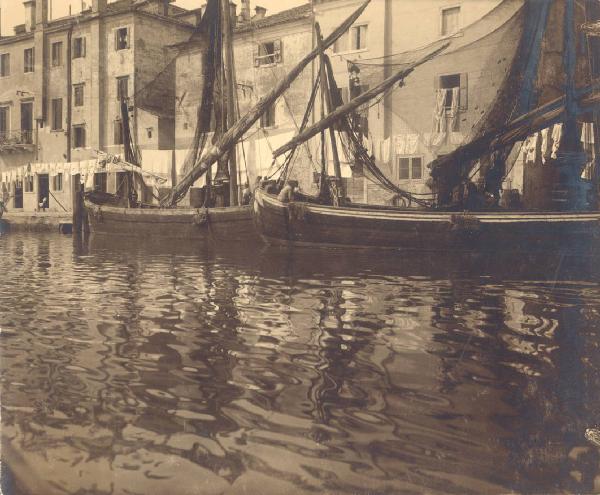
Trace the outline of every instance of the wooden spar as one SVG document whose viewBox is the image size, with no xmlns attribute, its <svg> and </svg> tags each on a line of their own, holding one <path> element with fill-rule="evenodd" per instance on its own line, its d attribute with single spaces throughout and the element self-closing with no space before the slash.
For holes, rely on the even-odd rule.
<svg viewBox="0 0 600 495">
<path fill-rule="evenodd" d="M 385 80 L 380 84 L 372 89 L 361 94 L 346 104 L 339 107 L 331 113 L 328 116 L 294 137 L 290 141 L 273 152 L 273 159 L 292 149 L 311 138 L 318 133 L 331 126 L 338 120 L 358 108 L 358 107 L 371 100 L 391 87 L 397 82 L 411 73 L 415 68 L 432 59 L 448 47 L 450 43 L 445 43 L 441 47 L 436 49 L 397 73 Z"/>
<path fill-rule="evenodd" d="M 231 12 L 229 0 L 222 0 L 223 7 L 222 22 L 225 67 L 227 115 L 226 124 L 228 129 L 234 124 L 236 119 L 235 110 L 236 106 L 235 97 L 234 74 L 232 29 L 231 20 Z M 228 154 L 229 160 L 229 199 L 231 207 L 239 205 L 238 196 L 237 165 L 236 146 L 233 147 Z"/>
<path fill-rule="evenodd" d="M 324 109 L 327 115 L 333 111 L 333 106 L 331 94 L 331 90 L 326 73 L 325 56 L 322 44 L 323 40 L 319 24 L 315 23 L 315 29 L 317 44 L 319 50 L 320 72 L 322 102 L 324 97 L 325 105 Z M 330 125 L 329 131 L 334 168 L 335 175 L 337 180 L 341 198 L 345 198 L 345 193 L 342 182 L 341 170 L 334 127 Z M 339 198 L 335 198 L 336 202 Z"/>
<path fill-rule="evenodd" d="M 252 126 L 269 107 L 284 93 L 303 70 L 318 54 L 319 50 L 315 48 L 308 54 L 266 95 L 260 99 L 258 103 L 232 126 L 207 152 L 196 164 L 192 170 L 175 186 L 167 197 L 160 203 L 164 206 L 171 206 L 177 203 L 198 178 L 202 176 L 214 162 L 221 158 Z M 362 13 L 371 1 L 367 0 L 323 41 L 323 49 L 328 48 L 349 29 Z"/>
<path fill-rule="evenodd" d="M 575 89 L 575 77 L 577 57 L 574 20 L 575 0 L 565 0 L 564 33 L 563 65 L 565 73 L 565 120 L 563 128 L 563 140 L 562 138 L 560 149 L 566 148 L 571 151 L 577 151 L 581 149 L 581 145 L 579 129 L 577 122 L 577 105 Z"/>
</svg>

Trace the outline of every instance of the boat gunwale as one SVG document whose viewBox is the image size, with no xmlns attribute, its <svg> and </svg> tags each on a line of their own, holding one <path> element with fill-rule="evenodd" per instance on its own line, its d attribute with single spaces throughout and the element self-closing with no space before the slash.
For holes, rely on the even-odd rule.
<svg viewBox="0 0 600 495">
<path fill-rule="evenodd" d="M 452 222 L 459 218 L 476 219 L 482 223 L 516 223 L 539 222 L 589 222 L 600 221 L 600 211 L 524 211 L 518 212 L 512 211 L 500 212 L 448 211 L 440 212 L 415 209 L 411 211 L 405 208 L 392 206 L 371 208 L 364 204 L 355 204 L 351 206 L 343 206 L 319 205 L 304 201 L 294 201 L 290 203 L 284 203 L 264 191 L 257 191 L 255 200 L 264 208 L 263 200 L 274 206 L 285 209 L 291 204 L 306 208 L 310 212 L 317 215 L 326 215 L 342 217 L 357 217 L 363 219 L 398 221 Z"/>
<path fill-rule="evenodd" d="M 98 208 L 103 212 L 115 214 L 149 216 L 153 215 L 176 216 L 194 216 L 201 212 L 215 213 L 236 212 L 240 213 L 246 210 L 251 210 L 251 205 L 206 208 L 202 207 L 196 208 L 189 207 L 173 208 L 154 207 L 148 208 L 134 208 L 105 205 L 99 205 L 87 199 L 84 202 L 86 208 Z"/>
</svg>

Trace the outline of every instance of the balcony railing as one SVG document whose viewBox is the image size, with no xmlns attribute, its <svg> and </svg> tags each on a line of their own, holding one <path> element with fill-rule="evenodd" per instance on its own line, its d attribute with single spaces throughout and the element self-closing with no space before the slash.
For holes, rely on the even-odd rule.
<svg viewBox="0 0 600 495">
<path fill-rule="evenodd" d="M 19 131 L 0 132 L 0 149 L 4 149 L 17 148 L 24 145 L 33 145 L 34 141 L 33 130 L 17 130 Z"/>
</svg>

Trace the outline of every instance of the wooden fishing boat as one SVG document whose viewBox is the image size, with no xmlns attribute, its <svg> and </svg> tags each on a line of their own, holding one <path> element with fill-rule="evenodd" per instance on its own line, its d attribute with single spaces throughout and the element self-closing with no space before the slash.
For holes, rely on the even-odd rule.
<svg viewBox="0 0 600 495">
<path fill-rule="evenodd" d="M 259 231 L 268 244 L 287 246 L 295 245 L 304 246 L 352 247 L 361 248 L 394 248 L 428 250 L 444 250 L 451 248 L 466 250 L 543 250 L 564 247 L 575 249 L 600 239 L 600 212 L 447 212 L 355 204 L 336 207 L 328 205 L 321 205 L 307 201 L 281 202 L 273 195 L 259 189 L 256 194 L 254 207 Z"/>
<path fill-rule="evenodd" d="M 86 199 L 85 206 L 88 213 L 88 219 L 91 233 L 105 235 L 122 235 L 135 236 L 144 239 L 152 237 L 187 240 L 201 239 L 210 237 L 215 240 L 226 240 L 239 241 L 258 240 L 258 236 L 254 227 L 252 210 L 252 206 L 235 206 L 216 208 L 135 208 L 121 207 L 107 204 L 99 205 Z"/>
<path fill-rule="evenodd" d="M 336 178 L 328 178 L 323 156 L 320 193 L 317 197 L 298 194 L 289 202 L 279 201 L 277 194 L 285 182 L 286 168 L 275 188 L 272 182 L 256 192 L 254 207 L 258 229 L 265 240 L 271 244 L 431 250 L 461 249 L 472 250 L 503 250 L 594 249 L 600 245 L 600 213 L 597 208 L 598 190 L 598 152 L 596 156 L 596 172 L 593 180 L 582 180 L 581 150 L 578 146 L 582 117 L 593 118 L 597 133 L 600 96 L 594 68 L 590 69 L 592 80 L 583 85 L 575 85 L 577 56 L 583 48 L 576 46 L 574 0 L 524 3 L 521 39 L 514 55 L 514 61 L 487 114 L 466 144 L 430 163 L 434 200 L 425 201 L 398 187 L 381 172 L 352 131 L 348 116 L 360 106 L 373 99 L 404 79 L 417 65 L 432 60 L 432 53 L 346 104 L 332 101 L 338 91 L 330 65 L 325 56 L 321 61 L 321 81 L 325 81 L 322 91 L 330 98 L 323 107 L 323 119 L 301 131 L 290 142 L 274 151 L 274 157 L 294 151 L 296 147 L 320 133 L 323 141 L 326 131 L 330 132 Z M 549 208 L 527 210 L 513 205 L 502 209 L 497 203 L 469 202 L 469 197 L 455 194 L 469 184 L 469 176 L 483 155 L 492 166 L 480 173 L 488 190 L 499 193 L 504 176 L 493 169 L 503 158 L 502 167 L 515 143 L 558 122 L 562 123 L 564 135 L 555 162 L 547 165 L 547 170 L 555 169 L 554 175 L 539 187 L 547 189 Z M 356 160 L 370 176 L 393 194 L 419 207 L 398 207 L 351 203 L 340 186 L 342 182 L 333 134 L 334 127 L 338 132 L 346 133 Z M 564 97 L 535 99 L 530 96 L 541 89 L 532 87 L 538 72 L 550 73 L 548 66 L 540 68 L 541 63 L 549 64 L 553 55 L 541 54 L 544 48 L 557 33 L 546 33 L 548 15 L 564 19 L 563 54 L 555 73 L 565 81 L 545 81 L 565 90 Z"/>
<path fill-rule="evenodd" d="M 318 54 L 320 50 L 314 49 L 300 60 L 253 108 L 236 121 L 232 46 L 229 2 L 225 0 L 209 0 L 204 11 L 201 29 L 207 37 L 214 66 L 209 73 L 210 84 L 205 78 L 201 105 L 210 104 L 205 108 L 199 107 L 199 115 L 207 122 L 199 123 L 191 153 L 191 169 L 160 202 L 160 206 L 143 204 L 130 198 L 123 198 L 127 206 L 118 206 L 112 199 L 87 193 L 83 203 L 89 219 L 90 231 L 94 234 L 136 236 L 143 240 L 149 237 L 158 237 L 178 239 L 201 239 L 209 237 L 217 241 L 245 241 L 259 239 L 254 226 L 252 206 L 239 206 L 236 180 L 235 145 L 285 91 Z M 208 203 L 203 208 L 177 207 L 196 180 L 208 173 L 216 162 L 218 166 L 215 178 L 207 180 L 216 182 L 217 177 L 225 177 L 225 187 L 229 186 L 229 194 L 223 194 L 217 204 L 226 204 L 220 208 Z M 143 171 L 127 158 L 136 155 L 130 150 L 133 146 L 127 123 L 127 106 L 122 102 L 122 110 L 125 150 L 125 159 L 108 165 L 117 165 L 130 173 L 130 184 L 143 180 Z M 329 47 L 346 32 L 368 5 L 368 0 L 357 9 L 324 40 L 324 46 Z M 213 113 L 220 132 L 216 134 L 214 143 L 205 150 L 201 129 L 207 129 Z M 227 98 L 216 101 L 214 88 L 215 80 L 219 78 L 226 81 Z M 215 43 L 216 32 L 224 36 L 223 44 Z M 223 105 L 219 112 L 215 112 L 214 105 Z M 218 51 L 222 44 L 224 54 Z M 206 196 L 210 197 L 211 193 L 208 188 Z"/>
</svg>

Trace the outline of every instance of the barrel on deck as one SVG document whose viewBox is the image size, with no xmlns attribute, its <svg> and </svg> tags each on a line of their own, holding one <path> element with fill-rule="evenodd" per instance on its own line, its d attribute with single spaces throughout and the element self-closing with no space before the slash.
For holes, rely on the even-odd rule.
<svg viewBox="0 0 600 495">
<path fill-rule="evenodd" d="M 189 191 L 190 191 L 190 206 L 193 208 L 200 208 L 204 206 L 205 200 L 205 188 L 192 187 Z"/>
</svg>

